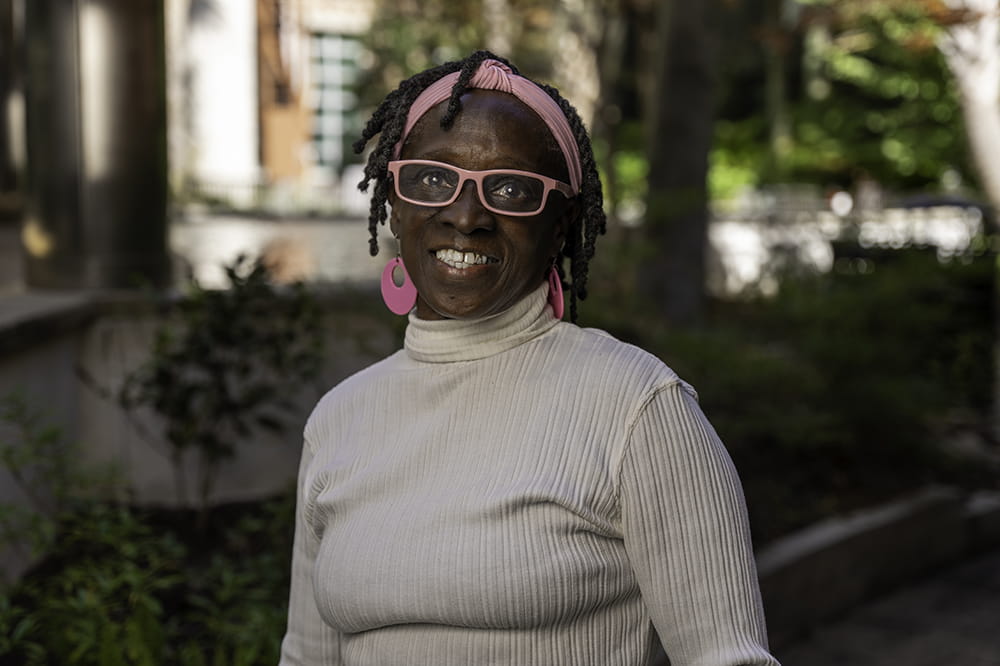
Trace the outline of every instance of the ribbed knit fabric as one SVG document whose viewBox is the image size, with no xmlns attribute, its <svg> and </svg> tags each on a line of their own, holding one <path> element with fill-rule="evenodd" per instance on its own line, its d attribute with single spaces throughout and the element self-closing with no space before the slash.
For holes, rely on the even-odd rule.
<svg viewBox="0 0 1000 666">
<path fill-rule="evenodd" d="M 502 665 L 645 666 L 650 655 L 655 628 L 674 666 L 777 665 L 769 653 L 741 487 L 726 451 L 697 405 L 693 390 L 652 355 L 598 332 L 554 320 L 542 287 L 504 314 L 477 322 L 419 320 L 411 314 L 404 349 L 342 382 L 321 400 L 307 423 L 300 473 L 288 629 L 282 645 L 282 666 Z"/>
</svg>

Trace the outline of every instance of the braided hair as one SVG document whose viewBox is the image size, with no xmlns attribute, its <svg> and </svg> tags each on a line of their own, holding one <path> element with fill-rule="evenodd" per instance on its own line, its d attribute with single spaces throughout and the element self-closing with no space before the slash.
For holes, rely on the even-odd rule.
<svg viewBox="0 0 1000 666">
<path fill-rule="evenodd" d="M 370 252 L 373 257 L 378 253 L 378 224 L 385 224 L 388 215 L 386 208 L 390 185 L 389 163 L 393 158 L 394 147 L 400 139 L 411 106 L 425 89 L 448 74 L 459 72 L 459 77 L 452 91 L 446 111 L 440 122 L 442 129 L 450 128 L 461 108 L 460 98 L 468 89 L 468 83 L 484 60 L 496 60 L 510 67 L 514 74 L 519 74 L 518 69 L 506 60 L 482 49 L 459 61 L 448 62 L 424 71 L 402 81 L 396 90 L 389 93 L 367 122 L 360 139 L 353 144 L 354 153 L 360 154 L 375 135 L 380 135 L 375 148 L 369 155 L 359 187 L 362 192 L 367 192 L 370 183 L 374 182 L 369 212 Z M 580 192 L 581 214 L 567 230 L 566 241 L 556 262 L 556 268 L 564 286 L 570 293 L 570 318 L 574 323 L 577 318 L 577 302 L 586 299 L 589 263 L 594 254 L 597 236 L 606 232 L 606 222 L 601 185 L 588 134 L 575 108 L 552 86 L 535 83 L 560 106 L 574 135 L 579 153 L 582 173 Z M 564 257 L 570 261 L 569 282 L 563 266 Z"/>
</svg>

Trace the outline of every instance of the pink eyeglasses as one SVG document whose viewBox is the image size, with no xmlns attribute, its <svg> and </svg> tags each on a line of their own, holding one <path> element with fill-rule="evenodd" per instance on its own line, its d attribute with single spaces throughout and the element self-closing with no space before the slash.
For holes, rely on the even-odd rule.
<svg viewBox="0 0 1000 666">
<path fill-rule="evenodd" d="M 550 191 L 557 190 L 569 199 L 574 195 L 571 187 L 566 183 L 532 172 L 508 169 L 495 169 L 479 171 L 466 170 L 441 162 L 426 160 L 398 160 L 389 162 L 388 169 L 393 176 L 395 192 L 404 201 L 423 206 L 443 207 L 452 204 L 459 196 L 466 181 L 475 182 L 480 201 L 486 209 L 499 214 L 511 216 L 528 216 L 537 214 L 544 208 Z"/>
</svg>

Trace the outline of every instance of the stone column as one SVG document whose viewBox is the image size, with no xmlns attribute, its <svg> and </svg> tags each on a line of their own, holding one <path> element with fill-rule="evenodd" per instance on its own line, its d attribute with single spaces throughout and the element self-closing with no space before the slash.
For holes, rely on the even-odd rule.
<svg viewBox="0 0 1000 666">
<path fill-rule="evenodd" d="M 0 0 L 0 222 L 16 219 L 20 212 L 20 194 L 23 165 L 23 111 L 21 94 L 22 88 L 22 57 L 23 51 L 20 19 L 23 14 L 23 0 Z"/>
<path fill-rule="evenodd" d="M 162 285 L 168 282 L 167 219 L 165 64 L 163 0 L 32 0 L 26 3 L 26 77 L 27 171 L 25 218 L 22 232 L 27 286 L 61 288 L 127 288 L 145 284 Z"/>
</svg>

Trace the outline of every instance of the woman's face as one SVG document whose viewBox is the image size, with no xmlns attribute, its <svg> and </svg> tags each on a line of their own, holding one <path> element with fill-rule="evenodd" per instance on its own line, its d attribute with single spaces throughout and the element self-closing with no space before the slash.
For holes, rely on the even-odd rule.
<svg viewBox="0 0 1000 666">
<path fill-rule="evenodd" d="M 575 205 L 558 192 L 550 191 L 545 208 L 534 216 L 507 216 L 487 210 L 482 204 L 473 182 L 466 180 L 457 199 L 448 206 L 434 207 L 412 204 L 391 195 L 392 213 L 390 226 L 399 239 L 402 259 L 418 291 L 416 315 L 424 319 L 463 319 L 484 317 L 505 311 L 542 283 L 563 241 Z M 401 159 L 434 160 L 469 170 L 510 169 L 529 171 L 568 182 L 566 163 L 542 119 L 516 98 L 503 92 L 475 90 L 462 97 L 462 108 L 449 131 L 442 130 L 438 122 L 447 102 L 432 109 L 416 124 L 402 148 Z M 475 264 L 468 263 L 469 257 L 455 266 L 456 253 L 472 253 Z"/>
</svg>

